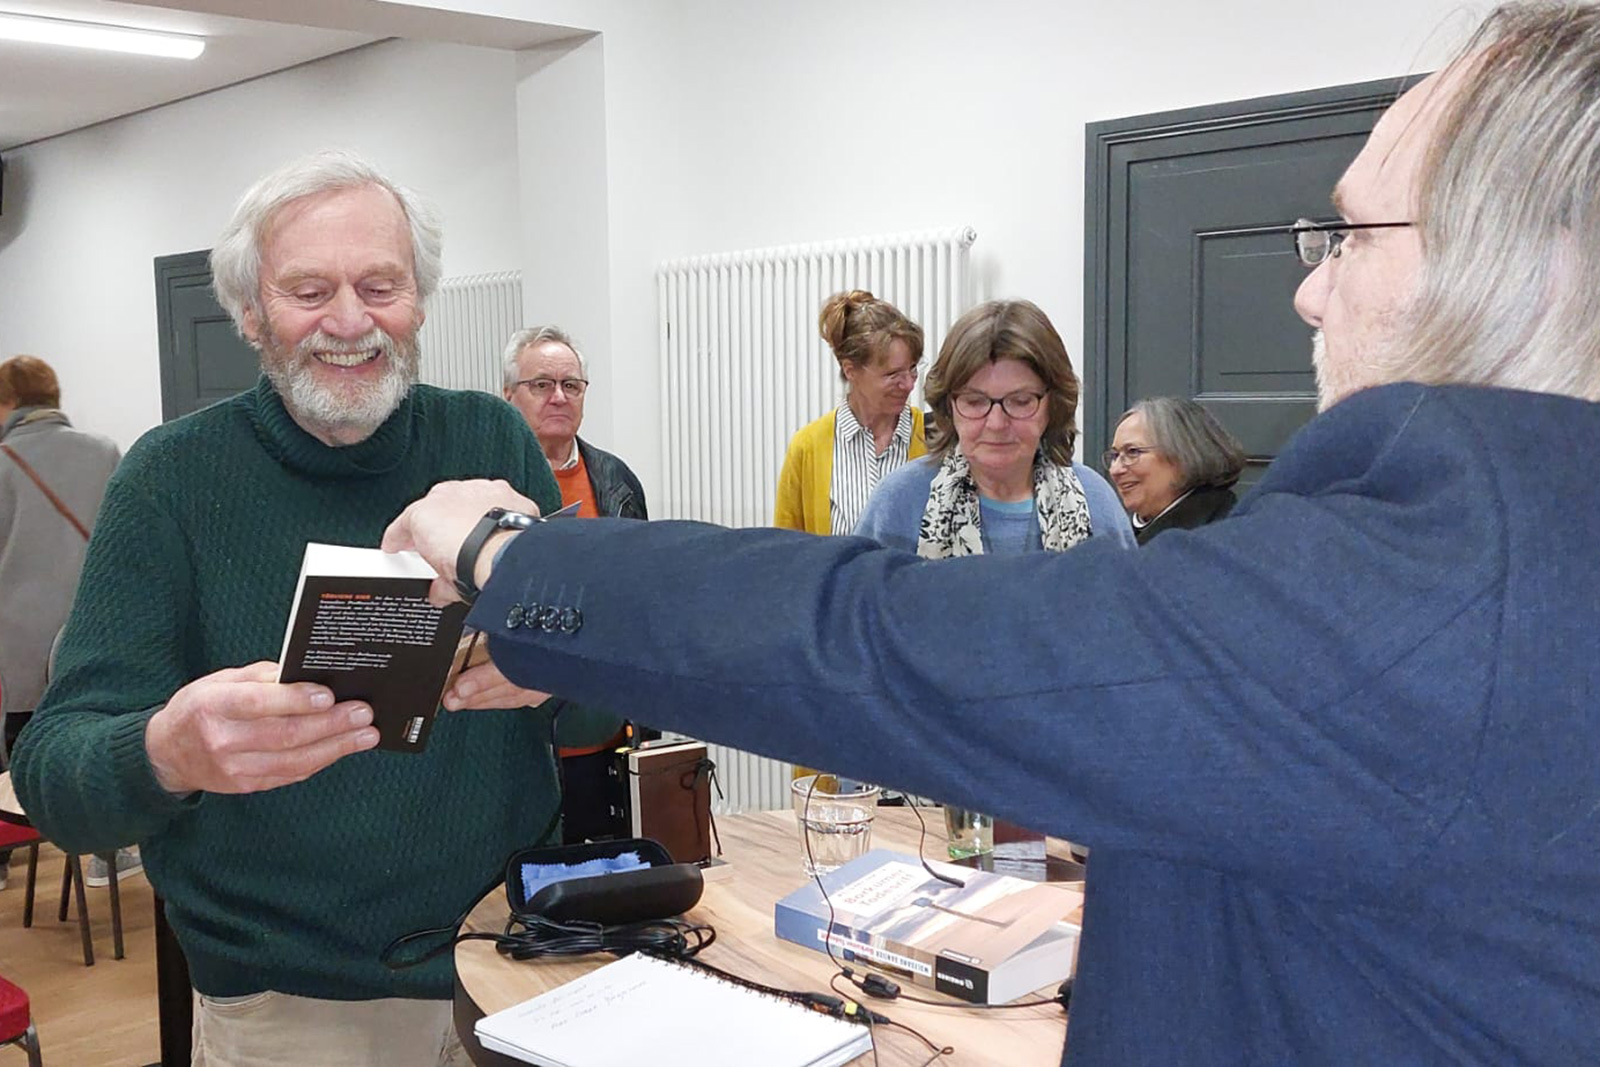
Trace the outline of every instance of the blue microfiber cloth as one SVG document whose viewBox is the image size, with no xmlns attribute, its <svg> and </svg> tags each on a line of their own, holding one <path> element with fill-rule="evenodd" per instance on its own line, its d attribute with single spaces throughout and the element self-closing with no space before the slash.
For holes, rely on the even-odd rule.
<svg viewBox="0 0 1600 1067">
<path fill-rule="evenodd" d="M 530 900 L 541 887 L 560 881 L 637 869 L 650 866 L 636 850 L 609 857 L 602 857 L 575 864 L 523 864 L 521 874 L 525 900 Z"/>
</svg>

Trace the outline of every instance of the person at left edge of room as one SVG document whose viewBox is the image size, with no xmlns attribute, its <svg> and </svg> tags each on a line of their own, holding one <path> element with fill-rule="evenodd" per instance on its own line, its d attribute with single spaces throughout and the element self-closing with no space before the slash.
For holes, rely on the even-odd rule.
<svg viewBox="0 0 1600 1067">
<path fill-rule="evenodd" d="M 3 722 L 0 769 L 7 765 L 11 748 L 45 691 L 50 653 L 71 606 L 88 541 L 107 481 L 121 456 L 113 441 L 75 428 L 62 408 L 59 378 L 46 360 L 23 354 L 0 363 L 0 718 Z M 90 856 L 85 876 L 86 885 L 105 885 L 110 880 L 102 857 Z M 118 852 L 118 872 L 131 872 L 139 865 L 136 851 Z M 9 851 L 0 852 L 0 889 L 6 886 Z"/>
</svg>

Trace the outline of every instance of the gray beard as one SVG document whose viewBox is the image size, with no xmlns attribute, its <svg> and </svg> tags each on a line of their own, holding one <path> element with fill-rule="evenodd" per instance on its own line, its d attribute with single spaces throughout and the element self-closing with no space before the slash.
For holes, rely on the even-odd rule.
<svg viewBox="0 0 1600 1067">
<path fill-rule="evenodd" d="M 1326 411 L 1350 392 L 1354 391 L 1351 383 L 1342 380 L 1333 368 L 1328 363 L 1323 332 L 1319 329 L 1314 331 L 1312 339 L 1312 357 L 1315 381 L 1317 390 L 1317 409 L 1318 413 Z"/>
<path fill-rule="evenodd" d="M 303 428 L 324 441 L 344 445 L 356 444 L 371 436 L 401 404 L 419 377 L 420 351 L 414 335 L 404 339 L 397 339 L 377 328 L 354 342 L 340 342 L 319 331 L 305 337 L 286 357 L 270 335 L 264 340 L 262 367 L 292 417 Z M 316 382 L 312 370 L 315 351 L 353 352 L 380 349 L 387 368 L 381 378 L 351 395 L 325 390 Z"/>
</svg>

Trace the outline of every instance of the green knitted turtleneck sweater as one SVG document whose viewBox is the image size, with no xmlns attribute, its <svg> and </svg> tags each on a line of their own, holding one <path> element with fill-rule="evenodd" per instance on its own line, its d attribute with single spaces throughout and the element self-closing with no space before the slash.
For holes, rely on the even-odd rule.
<svg viewBox="0 0 1600 1067">
<path fill-rule="evenodd" d="M 131 450 L 109 484 L 58 658 L 56 677 L 16 751 L 12 774 L 23 804 L 47 836 L 75 852 L 100 851 L 137 841 L 187 957 L 196 989 L 213 996 L 239 995 L 266 989 L 322 998 L 449 997 L 452 979 L 449 954 L 415 969 L 389 972 L 377 956 L 399 934 L 449 924 L 495 875 L 512 849 L 533 844 L 556 804 L 547 715 L 525 709 L 442 714 L 422 755 L 370 751 L 345 758 L 305 782 L 257 794 L 169 796 L 155 782 L 142 742 L 148 716 L 185 683 L 218 669 L 277 658 L 305 542 L 376 546 L 387 523 L 437 480 L 502 477 L 550 511 L 560 495 L 535 439 L 515 411 L 496 397 L 419 387 L 367 441 L 344 449 L 325 446 L 295 424 L 265 379 L 253 390 L 147 433 Z M 562 716 L 562 737 L 585 737 L 595 725 Z"/>
</svg>

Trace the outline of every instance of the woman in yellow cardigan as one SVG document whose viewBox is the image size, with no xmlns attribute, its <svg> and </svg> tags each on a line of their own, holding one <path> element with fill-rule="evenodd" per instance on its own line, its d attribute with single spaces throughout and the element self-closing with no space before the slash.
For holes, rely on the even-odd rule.
<svg viewBox="0 0 1600 1067">
<path fill-rule="evenodd" d="M 835 294 L 826 301 L 819 316 L 819 332 L 832 351 L 846 385 L 846 398 L 832 411 L 799 430 L 790 442 L 779 479 L 774 526 L 821 534 L 850 534 L 872 490 L 882 477 L 925 452 L 923 413 L 908 406 L 923 348 L 923 331 L 892 305 L 861 289 Z"/>
</svg>

